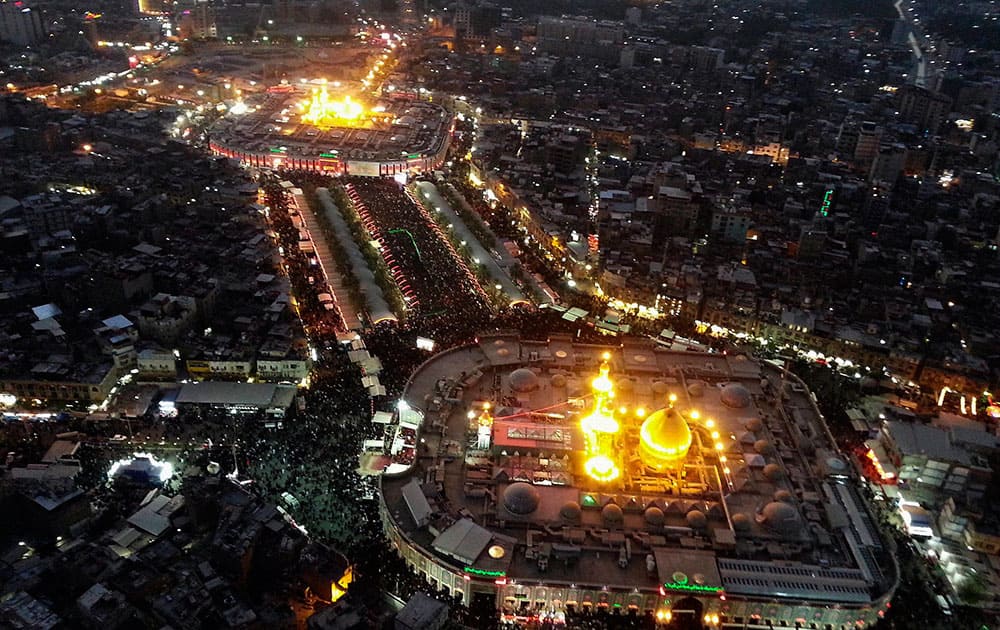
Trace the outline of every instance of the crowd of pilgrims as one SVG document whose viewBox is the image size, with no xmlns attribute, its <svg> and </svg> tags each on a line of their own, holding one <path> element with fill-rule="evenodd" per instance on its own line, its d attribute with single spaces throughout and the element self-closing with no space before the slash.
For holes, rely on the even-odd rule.
<svg viewBox="0 0 1000 630">
<path fill-rule="evenodd" d="M 470 610 L 410 571 L 387 543 L 378 515 L 377 478 L 360 476 L 358 455 L 364 439 L 382 438 L 383 427 L 370 421 L 375 410 L 392 411 L 411 373 L 431 354 L 416 347 L 416 336 L 433 338 L 438 350 L 474 341 L 478 334 L 517 330 L 526 338 L 544 339 L 551 332 L 570 332 L 582 340 L 597 341 L 594 330 L 562 319 L 558 312 L 519 307 L 493 313 L 460 268 L 446 243 L 425 220 L 394 181 L 357 179 L 352 182 L 383 226 L 403 225 L 415 238 L 389 242 L 398 260 L 405 264 L 407 276 L 422 303 L 400 322 L 384 322 L 361 333 L 367 348 L 384 366 L 380 378 L 388 393 L 372 399 L 361 383 L 361 370 L 347 359 L 346 347 L 336 341 L 336 332 L 344 330 L 338 312 L 326 310 L 316 301 L 300 300 L 300 314 L 310 333 L 312 345 L 323 349 L 314 370 L 304 410 L 292 409 L 280 429 L 269 429 L 251 416 L 235 425 L 215 430 L 216 441 L 233 454 L 215 453 L 216 459 L 226 460 L 260 494 L 286 506 L 293 497 L 292 515 L 315 539 L 337 546 L 356 564 L 355 585 L 351 590 L 369 605 L 377 609 L 381 592 L 388 591 L 404 600 L 419 590 L 449 603 L 453 619 L 478 628 L 496 627 L 500 622 L 495 610 Z M 644 627 L 649 620 L 643 616 L 619 619 L 569 616 L 566 628 Z M 272 212 L 272 224 L 280 237 L 297 238 L 291 225 L 282 223 L 282 212 Z M 294 289 L 302 282 L 293 275 L 304 271 L 305 261 L 284 259 Z M 283 204 L 279 186 L 265 187 L 272 209 Z M 328 177 L 298 176 L 314 186 L 335 185 Z M 551 622 L 540 622 L 537 627 L 550 626 Z"/>
</svg>

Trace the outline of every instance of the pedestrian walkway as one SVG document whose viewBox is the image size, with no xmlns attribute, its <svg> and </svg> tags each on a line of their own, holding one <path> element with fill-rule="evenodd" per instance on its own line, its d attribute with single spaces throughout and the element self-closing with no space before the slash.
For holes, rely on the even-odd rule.
<svg viewBox="0 0 1000 630">
<path fill-rule="evenodd" d="M 343 281 L 341 273 L 332 254 L 327 238 L 322 230 L 314 213 L 301 189 L 294 189 L 294 202 L 305 223 L 315 248 L 318 259 L 326 277 L 327 282 L 340 310 L 345 326 L 350 330 L 361 330 L 363 325 L 358 314 L 357 305 L 354 304 L 349 291 Z"/>
</svg>

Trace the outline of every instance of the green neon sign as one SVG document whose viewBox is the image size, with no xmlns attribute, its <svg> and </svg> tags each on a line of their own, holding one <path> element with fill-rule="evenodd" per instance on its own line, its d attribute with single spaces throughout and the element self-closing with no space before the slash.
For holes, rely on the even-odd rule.
<svg viewBox="0 0 1000 630">
<path fill-rule="evenodd" d="M 286 147 L 273 147 L 268 150 L 272 153 L 284 153 L 288 150 L 287 149 Z"/>
<path fill-rule="evenodd" d="M 505 577 L 505 571 L 495 571 L 479 569 L 473 567 L 465 566 L 463 571 L 470 574 L 479 576 L 496 578 Z"/>
<path fill-rule="evenodd" d="M 332 152 L 320 153 L 320 157 L 325 158 L 337 158 L 339 154 L 335 151 Z"/>
<path fill-rule="evenodd" d="M 829 216 L 829 212 L 832 202 L 832 197 L 834 190 L 826 190 L 820 211 L 821 215 L 825 217 Z"/>
<path fill-rule="evenodd" d="M 406 157 L 409 159 L 413 159 L 420 158 L 422 154 L 418 153 L 413 153 L 415 154 L 410 154 Z"/>
<path fill-rule="evenodd" d="M 663 584 L 664 589 L 673 590 L 713 593 L 717 593 L 724 590 L 720 587 L 694 584 L 690 584 L 685 581 L 680 583 L 676 581 Z"/>
</svg>

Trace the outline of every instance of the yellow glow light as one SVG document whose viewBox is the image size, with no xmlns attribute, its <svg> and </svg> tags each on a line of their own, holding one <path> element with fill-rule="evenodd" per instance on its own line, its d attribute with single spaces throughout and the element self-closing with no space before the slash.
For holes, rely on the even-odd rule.
<svg viewBox="0 0 1000 630">
<path fill-rule="evenodd" d="M 689 417 L 693 420 L 698 420 L 700 417 L 700 413 L 696 410 L 691 410 L 689 414 Z"/>
<path fill-rule="evenodd" d="M 588 475 L 596 481 L 607 482 L 614 480 L 619 476 L 620 472 L 614 462 L 608 457 L 604 455 L 596 455 L 585 462 L 585 469 Z"/>
<path fill-rule="evenodd" d="M 636 415 L 641 418 L 645 416 L 646 415 L 646 411 L 644 407 L 638 407 L 635 411 Z"/>
<path fill-rule="evenodd" d="M 708 428 L 713 428 L 715 425 L 715 421 L 710 418 L 706 420 L 705 425 Z"/>
<path fill-rule="evenodd" d="M 310 99 L 300 104 L 300 108 L 306 110 L 301 119 L 305 122 L 318 126 L 332 126 L 339 122 L 346 122 L 355 121 L 361 118 L 365 112 L 364 108 L 360 103 L 353 101 L 349 95 L 338 101 L 331 98 L 325 85 L 318 89 L 314 90 Z"/>
<path fill-rule="evenodd" d="M 724 445 L 720 442 L 716 442 L 715 445 L 715 449 L 719 451 L 721 451 L 724 449 Z"/>
<path fill-rule="evenodd" d="M 620 475 L 619 469 L 612 457 L 615 453 L 613 437 L 620 429 L 619 424 L 615 419 L 609 404 L 614 395 L 614 385 L 609 376 L 609 366 L 607 362 L 609 355 L 605 352 L 605 360 L 601 366 L 599 374 L 591 383 L 594 403 L 592 411 L 581 420 L 580 426 L 584 434 L 586 454 L 588 458 L 584 466 L 586 474 L 596 481 L 607 482 L 614 480 Z"/>
<path fill-rule="evenodd" d="M 597 410 L 596 409 L 593 413 L 585 417 L 581 422 L 581 426 L 585 432 L 614 434 L 619 431 L 619 424 L 614 418 L 607 414 Z"/>
<path fill-rule="evenodd" d="M 672 393 L 671 392 L 668 399 L 671 406 L 677 401 L 677 395 Z"/>
<path fill-rule="evenodd" d="M 717 431 L 712 431 L 711 436 L 714 440 L 717 440 L 720 436 L 719 432 Z"/>
</svg>

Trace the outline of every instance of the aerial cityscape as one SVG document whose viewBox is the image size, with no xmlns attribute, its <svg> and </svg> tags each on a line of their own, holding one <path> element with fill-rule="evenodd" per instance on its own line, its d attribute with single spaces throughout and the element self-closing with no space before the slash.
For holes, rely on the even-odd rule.
<svg viewBox="0 0 1000 630">
<path fill-rule="evenodd" d="M 0 0 L 0 582 L 2 629 L 643 630 L 1000 630 L 1000 3 L 995 0 L 509 0 Z"/>
</svg>

